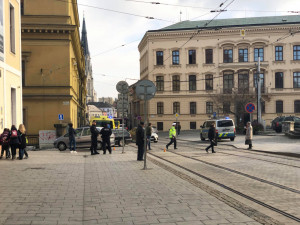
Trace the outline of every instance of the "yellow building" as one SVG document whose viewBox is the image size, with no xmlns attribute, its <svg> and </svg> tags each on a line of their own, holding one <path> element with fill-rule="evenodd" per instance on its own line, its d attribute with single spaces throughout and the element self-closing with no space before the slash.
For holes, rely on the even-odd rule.
<svg viewBox="0 0 300 225">
<path fill-rule="evenodd" d="M 86 94 L 85 60 L 82 48 L 80 43 L 79 26 L 79 18 L 77 4 L 76 0 L 67 1 L 47 0 L 22 1 L 22 50 L 23 94 L 24 104 L 23 108 L 24 116 L 24 122 L 30 135 L 38 135 L 40 130 L 58 130 L 57 135 L 60 135 L 69 122 L 73 123 L 75 128 L 85 124 Z"/>
<path fill-rule="evenodd" d="M 22 96 L 21 53 L 21 48 L 20 17 L 20 5 L 18 0 L 0 0 L 0 132 L 1 134 L 4 128 L 10 128 L 12 124 L 17 126 L 22 123 Z"/>
</svg>

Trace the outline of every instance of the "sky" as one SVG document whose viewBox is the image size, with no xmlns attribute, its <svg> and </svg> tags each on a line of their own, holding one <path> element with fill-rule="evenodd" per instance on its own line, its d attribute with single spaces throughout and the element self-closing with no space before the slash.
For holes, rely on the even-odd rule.
<svg viewBox="0 0 300 225">
<path fill-rule="evenodd" d="M 230 4 L 227 12 L 223 12 L 215 19 L 232 18 L 240 18 L 262 16 L 300 15 L 300 0 L 198 0 L 78 0 L 78 4 L 81 26 L 84 15 L 86 22 L 88 40 L 93 69 L 94 85 L 98 98 L 103 97 L 117 97 L 116 85 L 119 81 L 124 80 L 130 85 L 139 80 L 139 57 L 138 45 L 145 33 L 149 30 L 155 30 L 186 20 L 210 20 L 217 14 L 209 12 L 213 9 L 220 9 L 220 4 L 224 3 L 223 8 Z M 299 11 L 298 14 L 287 12 L 289 11 Z M 162 4 L 149 4 L 149 2 L 158 2 Z M 153 17 L 156 19 L 148 19 L 144 17 Z"/>
</svg>

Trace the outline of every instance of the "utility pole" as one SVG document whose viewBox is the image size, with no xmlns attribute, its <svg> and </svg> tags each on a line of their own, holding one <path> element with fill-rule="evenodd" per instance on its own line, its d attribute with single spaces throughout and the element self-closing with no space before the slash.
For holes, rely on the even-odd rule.
<svg viewBox="0 0 300 225">
<path fill-rule="evenodd" d="M 258 57 L 257 74 L 258 72 L 257 77 L 257 92 L 258 90 L 257 97 L 257 117 L 258 123 L 262 124 L 261 123 L 261 95 L 261 86 L 260 69 L 260 57 Z"/>
</svg>

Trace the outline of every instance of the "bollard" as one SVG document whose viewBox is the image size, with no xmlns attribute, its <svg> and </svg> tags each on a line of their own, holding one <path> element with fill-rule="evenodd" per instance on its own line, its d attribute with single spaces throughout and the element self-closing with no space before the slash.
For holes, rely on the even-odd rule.
<svg viewBox="0 0 300 225">
<path fill-rule="evenodd" d="M 166 152 L 166 148 L 164 148 L 164 152 Z"/>
<path fill-rule="evenodd" d="M 114 146 L 113 150 L 115 151 L 116 150 Z"/>
</svg>

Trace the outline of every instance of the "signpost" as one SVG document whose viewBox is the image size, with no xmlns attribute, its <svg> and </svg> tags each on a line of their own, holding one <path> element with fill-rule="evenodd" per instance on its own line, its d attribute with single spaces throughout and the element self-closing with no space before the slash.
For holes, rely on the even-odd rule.
<svg viewBox="0 0 300 225">
<path fill-rule="evenodd" d="M 254 112 L 256 108 L 254 104 L 253 103 L 250 103 L 246 104 L 245 108 L 246 112 L 250 113 L 250 123 L 252 120 L 252 113 Z"/>
<path fill-rule="evenodd" d="M 148 80 L 141 80 L 137 83 L 136 88 L 136 94 L 139 99 L 144 100 L 144 120 L 145 125 L 146 125 L 148 121 L 147 104 L 147 100 L 148 100 L 152 99 L 155 95 L 156 91 L 156 87 L 154 83 L 152 81 Z M 144 170 L 148 169 L 147 168 L 146 161 L 147 152 L 146 149 L 147 141 L 146 132 L 146 128 L 144 131 Z"/>
</svg>

